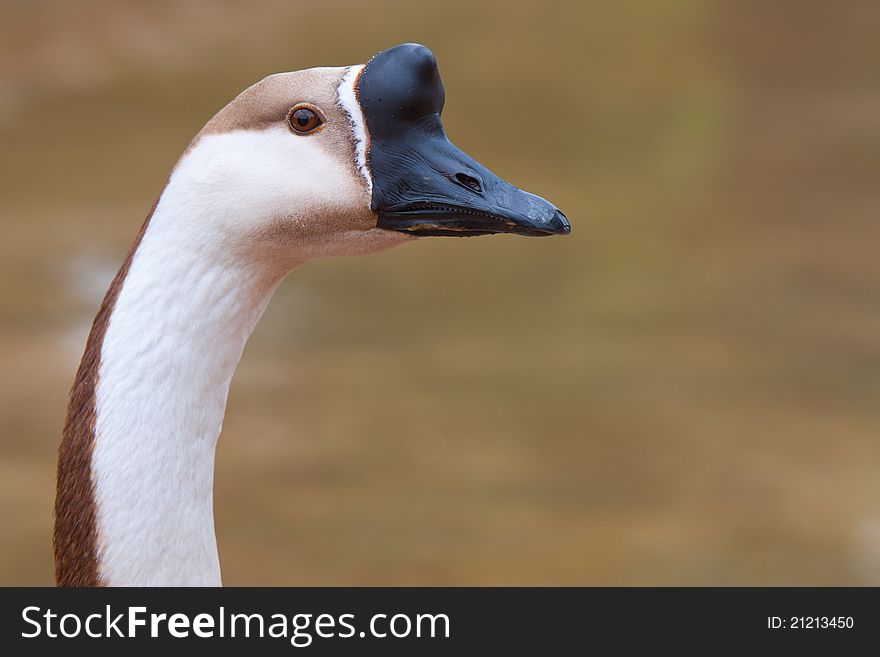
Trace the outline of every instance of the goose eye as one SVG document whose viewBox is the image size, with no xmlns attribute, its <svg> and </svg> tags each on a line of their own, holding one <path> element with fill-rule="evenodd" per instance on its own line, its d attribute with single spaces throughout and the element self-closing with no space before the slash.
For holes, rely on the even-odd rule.
<svg viewBox="0 0 880 657">
<path fill-rule="evenodd" d="M 315 131 L 322 126 L 324 122 L 316 107 L 305 104 L 300 104 L 293 107 L 288 114 L 287 118 L 290 129 L 298 134 L 307 134 Z"/>
</svg>

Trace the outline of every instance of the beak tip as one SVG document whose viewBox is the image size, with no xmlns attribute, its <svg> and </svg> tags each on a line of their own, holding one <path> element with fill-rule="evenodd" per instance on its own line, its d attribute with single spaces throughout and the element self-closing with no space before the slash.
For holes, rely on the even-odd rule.
<svg viewBox="0 0 880 657">
<path fill-rule="evenodd" d="M 554 230 L 555 234 L 566 235 L 571 232 L 571 226 L 565 215 L 557 209 L 549 222 L 549 226 Z"/>
</svg>

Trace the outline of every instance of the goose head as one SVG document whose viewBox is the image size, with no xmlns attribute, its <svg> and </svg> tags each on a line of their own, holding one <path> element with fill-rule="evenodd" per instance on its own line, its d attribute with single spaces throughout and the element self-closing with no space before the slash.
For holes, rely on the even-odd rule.
<svg viewBox="0 0 880 657">
<path fill-rule="evenodd" d="M 207 123 L 179 161 L 99 309 L 72 392 L 59 459 L 55 538 L 57 578 L 62 585 L 220 585 L 212 509 L 214 452 L 232 376 L 245 344 L 282 277 L 300 262 L 317 256 L 372 253 L 421 236 L 502 234 L 543 235 L 568 233 L 568 222 L 554 206 L 503 181 L 450 143 L 439 120 L 445 96 L 433 55 L 423 46 L 407 44 L 382 52 L 364 66 L 313 69 L 270 76 L 244 91 Z"/>
<path fill-rule="evenodd" d="M 173 174 L 187 181 L 186 197 L 209 198 L 211 225 L 203 228 L 220 237 L 224 247 L 240 248 L 286 262 L 326 255 L 351 255 L 375 252 L 421 236 L 471 236 L 498 233 L 539 236 L 569 233 L 570 227 L 564 215 L 552 203 L 505 182 L 450 142 L 441 123 L 445 94 L 435 58 L 429 49 L 417 44 L 402 44 L 377 54 L 365 65 L 312 69 L 271 75 L 244 91 L 204 126 Z"/>
</svg>

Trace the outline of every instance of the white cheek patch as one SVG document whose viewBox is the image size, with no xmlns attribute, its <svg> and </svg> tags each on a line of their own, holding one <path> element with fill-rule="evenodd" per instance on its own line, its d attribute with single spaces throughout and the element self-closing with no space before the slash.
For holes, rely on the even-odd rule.
<svg viewBox="0 0 880 657">
<path fill-rule="evenodd" d="M 282 125 L 262 130 L 240 130 L 203 136 L 178 163 L 164 196 L 180 195 L 177 207 L 189 209 L 189 214 L 181 217 L 176 230 L 181 239 L 187 228 L 198 224 L 192 239 L 205 240 L 205 234 L 223 232 L 222 239 L 251 236 L 281 219 L 316 220 L 333 208 L 362 207 L 363 186 L 343 160 L 320 147 L 319 136 L 295 136 Z"/>
<path fill-rule="evenodd" d="M 370 193 L 372 193 L 372 179 L 367 164 L 367 154 L 368 138 L 366 126 L 361 107 L 356 95 L 356 85 L 358 77 L 365 65 L 358 65 L 349 67 L 338 88 L 339 104 L 348 116 L 351 122 L 355 145 L 355 154 L 357 167 L 367 184 Z"/>
</svg>

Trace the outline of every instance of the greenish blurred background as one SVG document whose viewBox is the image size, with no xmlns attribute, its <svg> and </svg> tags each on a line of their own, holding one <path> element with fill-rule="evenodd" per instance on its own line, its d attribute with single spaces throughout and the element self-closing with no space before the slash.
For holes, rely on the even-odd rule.
<svg viewBox="0 0 880 657">
<path fill-rule="evenodd" d="M 378 256 L 309 263 L 286 280 L 248 346 L 231 391 L 216 473 L 217 530 L 226 584 L 603 584 L 879 584 L 880 576 L 880 4 L 874 1 L 740 0 L 537 2 L 510 1 L 38 2 L 3 0 L 0 4 L 0 490 L 0 584 L 50 584 L 54 462 L 68 391 L 94 311 L 173 163 L 202 124 L 242 88 L 274 71 L 363 62 L 376 51 L 405 40 L 426 43 L 438 57 L 447 90 L 446 126 L 452 140 L 503 177 L 554 201 L 572 220 L 572 236 L 541 240 L 508 237 L 424 240 Z"/>
</svg>

